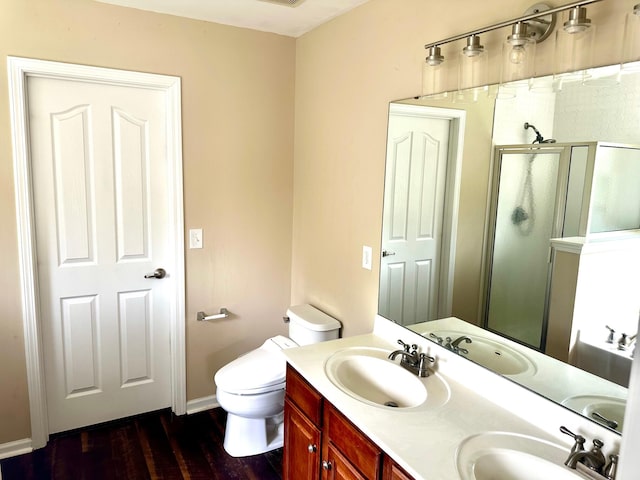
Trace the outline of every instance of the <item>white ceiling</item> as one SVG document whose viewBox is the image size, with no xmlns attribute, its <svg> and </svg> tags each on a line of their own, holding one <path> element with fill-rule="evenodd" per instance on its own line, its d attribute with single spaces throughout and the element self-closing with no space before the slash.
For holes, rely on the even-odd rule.
<svg viewBox="0 0 640 480">
<path fill-rule="evenodd" d="M 296 7 L 275 4 L 257 0 L 96 0 L 105 3 L 202 20 L 280 34 L 293 37 L 297 37 L 334 18 L 343 14 L 369 0 L 305 0 Z"/>
</svg>

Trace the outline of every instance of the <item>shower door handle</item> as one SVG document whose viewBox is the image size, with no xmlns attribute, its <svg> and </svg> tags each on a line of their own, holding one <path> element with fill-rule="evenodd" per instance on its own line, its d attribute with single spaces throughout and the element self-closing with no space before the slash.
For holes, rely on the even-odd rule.
<svg viewBox="0 0 640 480">
<path fill-rule="evenodd" d="M 392 256 L 396 253 L 391 251 L 385 250 L 382 251 L 382 256 L 383 258 L 388 256 Z"/>
</svg>

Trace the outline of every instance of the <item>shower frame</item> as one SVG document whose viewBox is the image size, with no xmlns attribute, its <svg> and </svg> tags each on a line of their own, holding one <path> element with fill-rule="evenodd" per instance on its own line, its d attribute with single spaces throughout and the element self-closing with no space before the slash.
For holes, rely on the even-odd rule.
<svg viewBox="0 0 640 480">
<path fill-rule="evenodd" d="M 539 345 L 532 345 L 489 326 L 489 314 L 491 286 L 495 243 L 495 238 L 499 196 L 500 192 L 500 178 L 505 157 L 509 155 L 525 155 L 558 154 L 558 169 L 551 238 L 563 237 L 564 217 L 569 176 L 571 148 L 577 144 L 568 144 L 550 143 L 548 144 L 532 144 L 498 145 L 494 147 L 493 158 L 490 171 L 490 186 L 487 203 L 487 213 L 483 246 L 482 279 L 482 285 L 479 305 L 481 321 L 483 328 L 542 352 L 545 350 L 547 332 L 550 284 L 552 268 L 552 259 L 551 242 L 549 242 L 549 253 L 547 257 L 547 278 L 540 341 Z"/>
<path fill-rule="evenodd" d="M 599 154 L 605 149 L 623 149 L 640 151 L 640 145 L 597 141 L 583 142 L 504 145 L 495 146 L 490 171 L 490 186 L 487 202 L 483 251 L 479 305 L 479 319 L 484 328 L 523 344 L 531 345 L 489 327 L 489 296 L 491 292 L 491 277 L 493 265 L 500 180 L 504 156 L 510 154 L 559 153 L 559 163 L 554 212 L 554 223 L 548 249 L 547 281 L 540 344 L 537 349 L 544 352 L 546 347 L 551 279 L 555 252 L 551 245 L 551 239 L 572 237 L 580 241 L 586 241 L 590 238 L 599 241 L 621 238 L 629 232 L 640 232 L 640 229 L 592 233 L 593 202 L 595 173 L 599 158 L 607 156 Z"/>
</svg>

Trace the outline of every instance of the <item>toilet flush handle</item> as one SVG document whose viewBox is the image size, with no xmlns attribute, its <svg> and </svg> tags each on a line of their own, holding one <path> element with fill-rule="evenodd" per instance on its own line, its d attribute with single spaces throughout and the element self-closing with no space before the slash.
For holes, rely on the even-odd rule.
<svg viewBox="0 0 640 480">
<path fill-rule="evenodd" d="M 283 316 L 282 318 L 284 323 L 289 323 L 290 321 L 290 317 L 286 316 Z"/>
</svg>

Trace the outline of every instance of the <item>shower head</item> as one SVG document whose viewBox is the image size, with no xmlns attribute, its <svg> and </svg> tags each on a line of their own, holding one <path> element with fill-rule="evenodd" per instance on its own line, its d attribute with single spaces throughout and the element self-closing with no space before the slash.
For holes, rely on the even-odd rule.
<svg viewBox="0 0 640 480">
<path fill-rule="evenodd" d="M 526 131 L 529 127 L 530 128 L 535 132 L 536 136 L 535 140 L 532 142 L 533 144 L 538 143 L 556 143 L 556 139 L 547 139 L 545 140 L 539 131 L 534 125 L 527 122 L 525 122 L 524 124 L 524 128 Z"/>
</svg>

